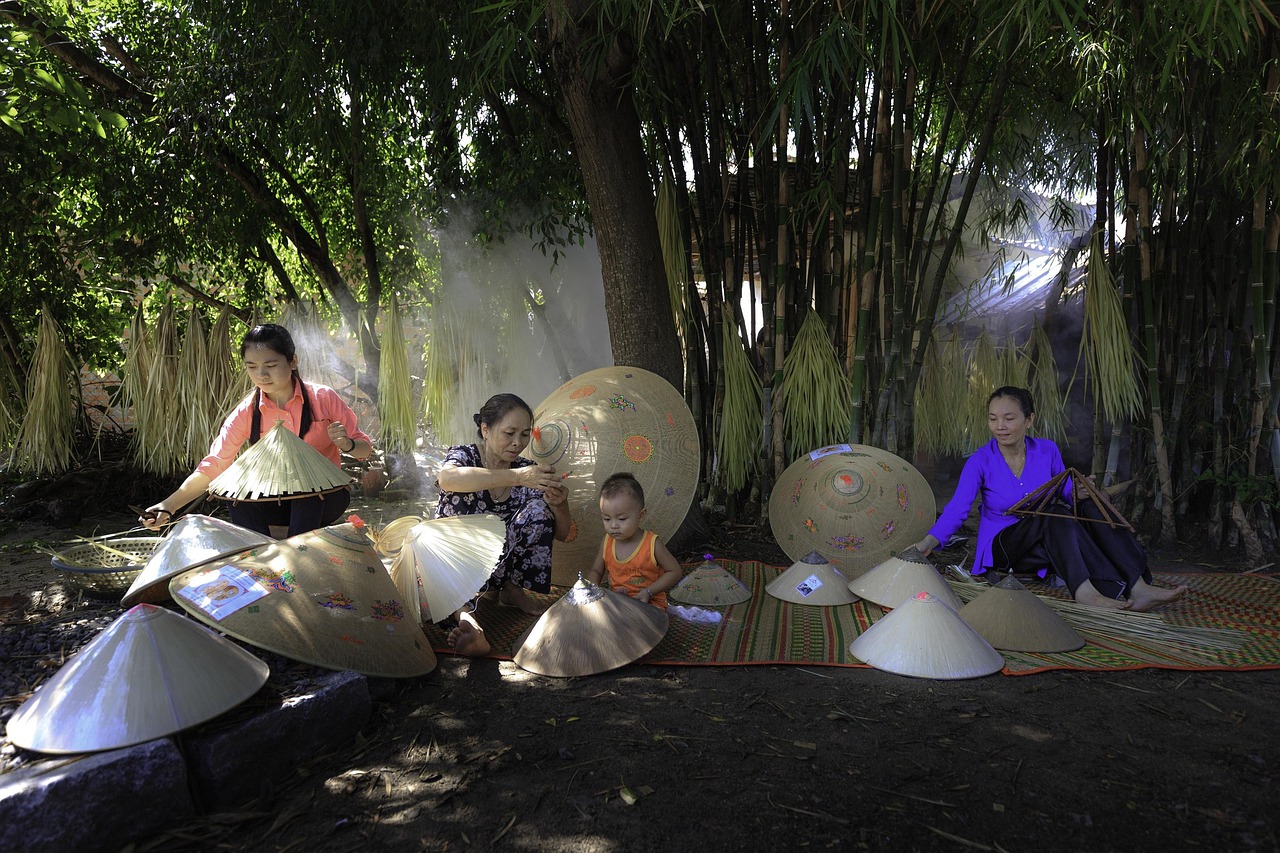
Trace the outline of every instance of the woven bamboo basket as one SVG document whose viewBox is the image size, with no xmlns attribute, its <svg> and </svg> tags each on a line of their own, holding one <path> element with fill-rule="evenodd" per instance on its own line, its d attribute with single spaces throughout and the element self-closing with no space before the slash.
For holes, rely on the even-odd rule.
<svg viewBox="0 0 1280 853">
<path fill-rule="evenodd" d="M 101 541 L 88 541 L 68 547 L 55 553 L 52 558 L 52 564 L 66 580 L 91 597 L 118 600 L 129 588 L 153 552 L 163 540 L 159 537 L 128 537 Z"/>
</svg>

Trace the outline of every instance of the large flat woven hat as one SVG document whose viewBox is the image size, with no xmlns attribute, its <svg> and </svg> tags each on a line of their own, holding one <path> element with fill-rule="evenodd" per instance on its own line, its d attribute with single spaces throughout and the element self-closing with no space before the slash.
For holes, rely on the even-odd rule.
<svg viewBox="0 0 1280 853">
<path fill-rule="evenodd" d="M 609 475 L 624 471 L 632 473 L 644 489 L 647 511 L 644 525 L 666 542 L 674 535 L 688 512 L 698 481 L 700 454 L 695 422 L 680 393 L 658 375 L 635 367 L 608 367 L 589 371 L 567 382 L 540 403 L 534 415 L 534 433 L 527 454 L 538 463 L 551 465 L 564 476 L 573 524 L 569 541 L 557 541 L 553 548 L 553 584 L 568 585 L 592 563 L 604 535 L 599 516 L 598 487 Z"/>
<path fill-rule="evenodd" d="M 843 444 L 818 449 L 794 461 L 778 479 L 770 495 L 769 512 L 771 531 L 782 550 L 795 561 L 814 550 L 839 567 L 848 578 L 853 578 L 921 539 L 934 523 L 936 507 L 932 490 L 921 474 L 912 465 L 894 454 L 872 446 Z"/>
<path fill-rule="evenodd" d="M 746 585 L 722 566 L 712 560 L 711 555 L 706 555 L 704 561 L 690 573 L 686 575 L 668 593 L 668 599 L 685 604 L 715 607 L 728 606 L 745 602 L 751 598 L 751 592 Z"/>
<path fill-rule="evenodd" d="M 349 486 L 350 478 L 346 472 L 278 421 L 261 439 L 238 456 L 231 466 L 211 481 L 207 491 L 214 496 L 232 500 L 276 500 L 308 496 Z"/>
<path fill-rule="evenodd" d="M 411 616 L 421 622 L 438 622 L 450 616 L 476 595 L 488 580 L 502 552 L 506 539 L 506 525 L 498 515 L 485 514 L 448 517 L 422 521 L 410 529 L 404 537 L 403 546 L 391 565 L 391 575 Z"/>
<path fill-rule="evenodd" d="M 272 542 L 270 537 L 220 519 L 198 514 L 191 514 L 182 517 L 171 526 L 121 600 L 122 606 L 128 607 L 141 602 L 158 603 L 169 600 L 168 581 L 177 574 L 211 561 Z"/>
<path fill-rule="evenodd" d="M 580 579 L 515 642 L 514 662 L 524 669 L 538 674 L 560 677 L 584 676 L 609 671 L 641 658 L 660 643 L 669 626 L 669 616 L 664 610 Z"/>
<path fill-rule="evenodd" d="M 1049 653 L 1073 651 L 1085 645 L 1085 639 L 1055 611 L 1010 574 L 997 584 L 962 607 L 959 612 L 961 617 L 995 648 L 1014 651 Z"/>
<path fill-rule="evenodd" d="M 908 549 L 900 554 L 889 558 L 876 567 L 849 582 L 849 589 L 860 598 L 888 609 L 895 608 L 921 591 L 929 592 L 941 599 L 957 611 L 961 609 L 961 602 L 946 580 L 940 575 L 930 562 L 914 549 Z"/>
<path fill-rule="evenodd" d="M 293 659 L 336 670 L 350 670 L 372 676 L 413 677 L 431 672 L 437 661 L 419 624 L 410 616 L 400 594 L 361 527 L 347 523 L 299 534 L 227 561 L 218 561 L 177 576 L 170 583 L 170 594 L 187 612 L 214 628 L 256 646 Z"/>
<path fill-rule="evenodd" d="M 947 604 L 929 592 L 919 592 L 873 624 L 850 645 L 849 650 L 853 656 L 878 669 L 906 676 L 950 680 L 979 677 L 999 671 L 1004 667 L 1004 658 Z"/>
<path fill-rule="evenodd" d="M 140 604 L 128 610 L 86 645 L 16 711 L 7 724 L 7 736 L 19 747 L 54 754 L 88 752 L 120 748 L 169 735 L 212 719 L 254 695 L 270 674 L 267 665 L 250 653 L 194 621 L 154 605 Z"/>
<path fill-rule="evenodd" d="M 848 579 L 833 565 L 817 552 L 811 552 L 767 584 L 766 591 L 772 597 L 793 603 L 817 606 L 836 606 L 850 604 L 857 600 L 855 595 L 850 591 Z"/>
</svg>

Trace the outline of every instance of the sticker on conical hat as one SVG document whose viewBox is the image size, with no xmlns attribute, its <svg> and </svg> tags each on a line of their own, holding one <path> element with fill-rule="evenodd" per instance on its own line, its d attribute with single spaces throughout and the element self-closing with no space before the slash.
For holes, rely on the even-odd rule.
<svg viewBox="0 0 1280 853">
<path fill-rule="evenodd" d="M 450 616 L 476 595 L 488 580 L 502 553 L 506 540 L 506 525 L 498 515 L 485 514 L 447 517 L 423 521 L 411 528 L 405 536 L 403 547 L 391 565 L 390 573 L 411 616 L 421 622 L 438 622 Z"/>
<path fill-rule="evenodd" d="M 348 523 L 302 533 L 227 561 L 217 561 L 176 576 L 170 583 L 171 596 L 189 613 L 218 630 L 256 646 L 290 658 L 323 667 L 385 677 L 414 677 L 431 672 L 437 661 L 419 624 L 409 616 L 400 594 L 361 527 Z"/>
<path fill-rule="evenodd" d="M 654 649 L 666 634 L 670 618 L 663 610 L 579 578 L 572 588 L 547 610 L 514 644 L 514 662 L 524 669 L 538 674 L 560 677 L 582 676 L 605 672 L 635 661 Z"/>
<path fill-rule="evenodd" d="M 526 455 L 538 463 L 550 465 L 565 478 L 572 524 L 569 540 L 554 542 L 552 583 L 568 585 L 591 564 L 599 548 L 603 533 L 599 519 L 598 488 L 609 475 L 625 471 L 633 474 L 644 490 L 646 501 L 645 527 L 667 542 L 675 534 L 689 510 L 698 482 L 700 451 L 695 422 L 681 394 L 660 376 L 639 368 L 618 366 L 596 369 L 577 376 L 546 397 L 535 410 L 533 436 Z"/>
<path fill-rule="evenodd" d="M 718 607 L 742 603 L 750 599 L 751 593 L 745 584 L 714 561 L 708 553 L 701 564 L 681 580 L 668 593 L 668 598 L 674 601 L 687 604 Z"/>
<path fill-rule="evenodd" d="M 308 496 L 349 486 L 350 478 L 345 471 L 278 421 L 257 443 L 240 454 L 228 468 L 211 481 L 207 491 L 214 496 L 231 500 L 281 500 Z"/>
<path fill-rule="evenodd" d="M 870 446 L 841 444 L 822 448 L 795 460 L 778 479 L 769 498 L 770 525 L 776 541 L 793 561 L 814 550 L 839 567 L 848 578 L 855 577 L 921 539 L 935 522 L 934 494 L 923 477 L 910 463 L 884 450 Z"/>
<path fill-rule="evenodd" d="M 873 569 L 850 581 L 849 588 L 857 597 L 889 609 L 896 608 L 908 599 L 923 591 L 933 594 L 958 611 L 962 605 L 959 598 L 930 562 L 914 549 L 908 549 L 899 555 L 891 557 Z"/>
<path fill-rule="evenodd" d="M 128 607 L 141 602 L 157 603 L 169 600 L 168 581 L 175 575 L 208 562 L 242 552 L 273 541 L 270 537 L 220 519 L 198 514 L 184 516 L 174 523 L 149 558 L 121 601 L 121 606 Z"/>
<path fill-rule="evenodd" d="M 904 602 L 870 627 L 850 644 L 849 651 L 854 657 L 878 669 L 906 676 L 940 679 L 963 679 L 984 676 L 1001 670 L 1005 663 L 1003 657 L 947 604 L 930 593 L 922 591 Z"/>
<path fill-rule="evenodd" d="M 76 654 L 12 716 L 7 725 L 7 735 L 17 746 L 45 753 L 76 753 L 115 749 L 163 737 L 210 720 L 250 698 L 265 682 L 269 673 L 267 665 L 243 649 L 192 620 L 151 604 L 139 604 L 124 613 Z"/>
<path fill-rule="evenodd" d="M 1014 575 L 1010 574 L 960 609 L 960 616 L 995 648 L 1021 652 L 1050 653 L 1073 651 L 1085 645 L 1085 639 L 1047 604 L 1021 584 Z"/>
<path fill-rule="evenodd" d="M 815 551 L 808 554 L 766 585 L 766 592 L 773 597 L 793 603 L 817 606 L 835 606 L 853 603 L 857 598 L 848 588 L 848 579 L 833 565 Z"/>
</svg>

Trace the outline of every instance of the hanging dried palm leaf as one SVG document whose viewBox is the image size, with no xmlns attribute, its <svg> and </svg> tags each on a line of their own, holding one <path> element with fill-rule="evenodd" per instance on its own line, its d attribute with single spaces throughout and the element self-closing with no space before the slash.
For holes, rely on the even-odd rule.
<svg viewBox="0 0 1280 853">
<path fill-rule="evenodd" d="M 408 347 L 403 328 L 403 322 L 397 298 L 393 291 L 384 321 L 384 330 L 382 334 L 379 377 L 379 404 L 381 445 L 386 452 L 411 453 L 416 446 L 417 422 L 409 365 Z"/>
<path fill-rule="evenodd" d="M 1142 403 L 1136 368 L 1137 362 L 1118 287 L 1105 261 L 1099 237 L 1095 234 L 1091 246 L 1086 279 L 1084 321 L 1081 338 L 1086 357 L 1094 399 L 1101 406 L 1105 420 L 1112 423 L 1137 414 Z"/>
<path fill-rule="evenodd" d="M 194 302 L 190 306 L 177 369 L 174 407 L 185 415 L 178 426 L 183 435 L 182 452 L 185 467 L 192 466 L 204 456 L 219 424 L 215 422 L 209 406 L 210 372 L 208 368 L 208 347 L 202 318 Z"/>
<path fill-rule="evenodd" d="M 721 346 L 725 380 L 725 387 L 717 440 L 716 471 L 728 492 L 735 492 L 743 488 L 762 467 L 763 416 L 761 383 L 736 333 L 736 324 L 727 319 L 722 324 Z"/>
<path fill-rule="evenodd" d="M 785 360 L 780 394 L 784 399 L 784 428 L 787 442 L 793 453 L 803 453 L 821 446 L 845 441 L 849 436 L 852 407 L 852 385 L 843 371 L 822 319 L 815 311 L 810 310 L 801 327 Z"/>
<path fill-rule="evenodd" d="M 68 469 L 74 460 L 75 404 L 72 392 L 75 372 L 61 331 L 46 306 L 42 308 L 36 345 L 28 378 L 25 411 L 15 439 L 14 455 L 20 471 L 38 476 L 60 473 Z"/>
<path fill-rule="evenodd" d="M 970 452 L 989 438 L 988 423 L 988 400 L 990 393 L 1002 384 L 1003 373 L 1001 359 L 990 336 L 984 330 L 976 339 L 970 351 L 967 367 L 969 386 L 968 404 L 965 408 L 966 416 L 967 445 L 966 452 Z"/>
<path fill-rule="evenodd" d="M 1034 327 L 1028 345 L 1031 355 L 1032 368 L 1027 386 L 1036 404 L 1035 432 L 1060 444 L 1067 439 L 1065 402 L 1057 377 L 1057 366 L 1050 340 L 1042 325 L 1037 322 Z"/>
</svg>

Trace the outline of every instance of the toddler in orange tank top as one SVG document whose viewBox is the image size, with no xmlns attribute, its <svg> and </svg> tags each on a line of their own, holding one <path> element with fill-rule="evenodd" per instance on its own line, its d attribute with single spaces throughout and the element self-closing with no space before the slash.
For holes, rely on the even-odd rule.
<svg viewBox="0 0 1280 853">
<path fill-rule="evenodd" d="M 646 513 L 642 486 L 631 473 L 618 473 L 608 478 L 600 488 L 599 503 L 605 535 L 601 548 L 585 578 L 599 585 L 607 571 L 609 584 L 614 590 L 663 609 L 667 607 L 666 592 L 682 579 L 682 571 L 677 560 L 653 532 L 641 529 L 640 525 Z"/>
</svg>

